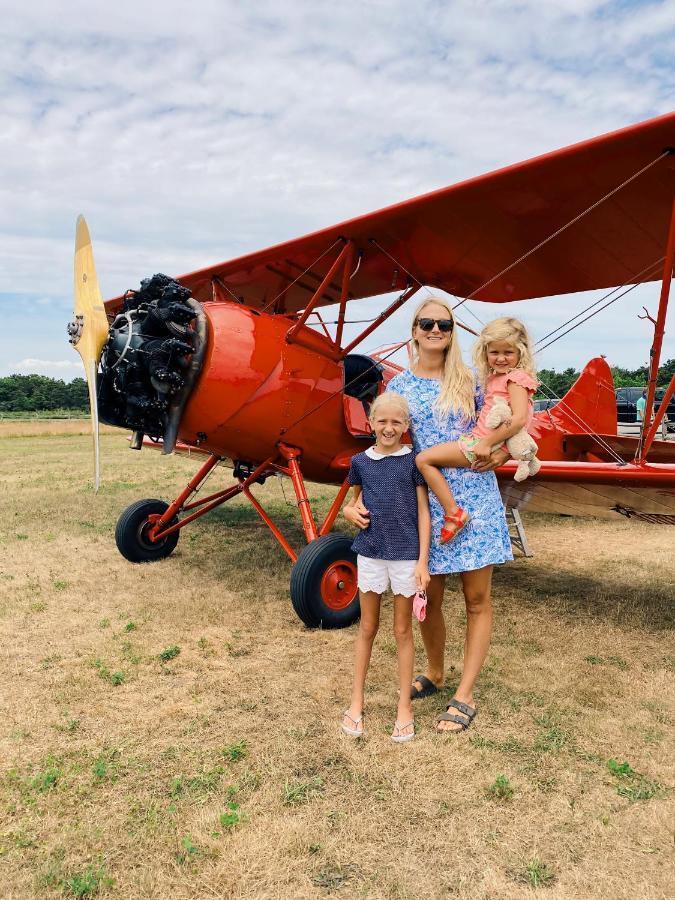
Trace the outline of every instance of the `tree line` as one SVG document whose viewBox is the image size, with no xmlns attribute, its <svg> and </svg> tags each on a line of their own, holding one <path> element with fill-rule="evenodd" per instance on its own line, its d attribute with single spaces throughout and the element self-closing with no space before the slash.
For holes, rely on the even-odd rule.
<svg viewBox="0 0 675 900">
<path fill-rule="evenodd" d="M 89 408 L 87 385 L 82 377 L 69 382 L 40 375 L 13 375 L 0 378 L 0 413 L 25 412 L 39 412 L 64 409 L 85 413 Z M 551 369 L 541 369 L 539 373 L 540 380 L 545 387 L 537 396 L 549 397 L 551 392 L 560 397 L 569 389 L 581 373 L 571 367 L 561 372 Z M 647 385 L 648 371 L 647 365 L 633 370 L 612 366 L 615 387 Z M 658 385 L 666 387 L 675 373 L 675 359 L 669 359 L 660 367 Z"/>
<path fill-rule="evenodd" d="M 561 398 L 570 388 L 579 376 L 579 372 L 573 368 L 568 368 L 561 372 L 551 369 L 540 369 L 538 375 L 542 388 L 535 396 L 548 399 L 552 393 Z M 633 370 L 617 367 L 611 367 L 615 388 L 632 386 L 643 387 L 647 385 L 649 371 L 648 366 L 644 365 Z M 669 359 L 660 366 L 658 375 L 657 386 L 666 387 L 675 374 L 675 359 Z"/>
<path fill-rule="evenodd" d="M 26 375 L 14 375 L 0 378 L 0 413 L 27 412 L 39 412 L 63 409 L 81 412 L 89 410 L 88 392 L 86 382 L 83 378 L 76 378 L 70 382 L 36 374 Z"/>
</svg>

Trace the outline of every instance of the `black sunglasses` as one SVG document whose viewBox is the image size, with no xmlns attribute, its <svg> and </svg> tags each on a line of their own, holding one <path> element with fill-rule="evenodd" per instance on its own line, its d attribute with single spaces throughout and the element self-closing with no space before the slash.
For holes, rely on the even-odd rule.
<svg viewBox="0 0 675 900">
<path fill-rule="evenodd" d="M 425 332 L 431 332 L 436 324 L 442 333 L 449 333 L 453 331 L 454 327 L 454 320 L 449 319 L 418 318 L 415 324 Z"/>
</svg>

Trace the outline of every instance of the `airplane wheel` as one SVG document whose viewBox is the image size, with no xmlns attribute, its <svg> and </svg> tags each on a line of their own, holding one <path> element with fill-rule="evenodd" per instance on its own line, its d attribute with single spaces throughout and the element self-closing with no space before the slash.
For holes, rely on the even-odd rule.
<svg viewBox="0 0 675 900">
<path fill-rule="evenodd" d="M 166 502 L 155 499 L 144 499 L 136 502 L 123 511 L 118 520 L 116 527 L 115 538 L 118 549 L 125 558 L 132 562 L 149 562 L 158 560 L 168 557 L 176 547 L 180 535 L 180 531 L 173 532 L 162 540 L 157 542 L 152 542 L 146 537 L 149 526 L 148 516 L 155 514 L 161 515 L 169 507 Z M 171 524 L 179 521 L 175 517 Z"/>
<path fill-rule="evenodd" d="M 338 533 L 331 533 L 315 540 L 306 546 L 299 555 L 291 574 L 290 591 L 294 609 L 301 620 L 309 627 L 338 628 L 347 627 L 359 618 L 360 610 L 357 583 L 356 555 L 351 549 L 352 539 Z"/>
</svg>

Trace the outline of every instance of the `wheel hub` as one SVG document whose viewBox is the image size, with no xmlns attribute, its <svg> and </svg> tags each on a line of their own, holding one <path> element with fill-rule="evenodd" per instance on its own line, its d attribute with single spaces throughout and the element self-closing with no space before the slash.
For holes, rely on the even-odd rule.
<svg viewBox="0 0 675 900">
<path fill-rule="evenodd" d="M 356 595 L 357 587 L 357 577 L 356 566 L 348 560 L 338 560 L 327 567 L 321 579 L 321 591 L 322 599 L 328 607 L 334 610 L 341 610 L 350 605 Z"/>
</svg>

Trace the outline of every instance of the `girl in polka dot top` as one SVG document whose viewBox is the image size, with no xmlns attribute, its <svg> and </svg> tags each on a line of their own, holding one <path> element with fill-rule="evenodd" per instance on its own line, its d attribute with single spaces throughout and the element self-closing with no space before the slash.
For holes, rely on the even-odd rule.
<svg viewBox="0 0 675 900">
<path fill-rule="evenodd" d="M 352 458 L 348 479 L 353 488 L 351 499 L 345 508 L 345 517 L 360 529 L 352 548 L 357 554 L 358 585 L 360 593 L 361 619 L 355 647 L 354 676 L 350 707 L 343 713 L 342 732 L 358 739 L 363 735 L 363 710 L 365 682 L 373 644 L 379 625 L 381 596 L 390 586 L 393 594 L 394 631 L 397 647 L 399 678 L 399 696 L 396 721 L 390 738 L 397 743 L 409 742 L 415 735 L 410 689 L 413 674 L 414 648 L 412 630 L 413 598 L 417 591 L 424 591 L 429 583 L 428 560 L 431 529 L 427 490 L 416 464 L 412 447 L 401 444 L 401 438 L 410 425 L 410 414 L 406 399 L 391 391 L 378 396 L 372 405 L 369 418 L 376 440 L 375 444 Z M 348 512 L 359 500 L 364 511 L 351 517 Z"/>
</svg>

